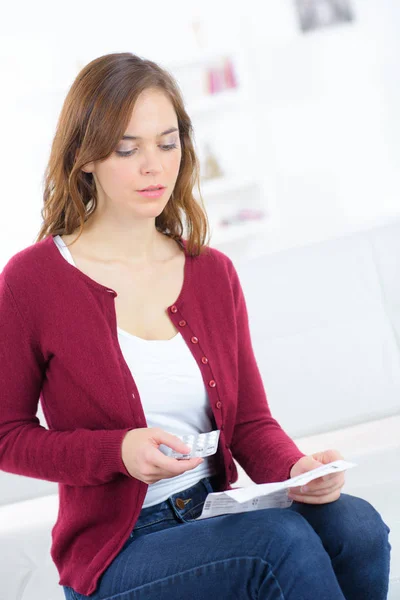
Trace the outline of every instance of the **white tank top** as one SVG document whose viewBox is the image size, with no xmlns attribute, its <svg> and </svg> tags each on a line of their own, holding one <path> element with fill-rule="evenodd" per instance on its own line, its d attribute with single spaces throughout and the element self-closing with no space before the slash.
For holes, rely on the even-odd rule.
<svg viewBox="0 0 400 600">
<path fill-rule="evenodd" d="M 207 432 L 213 430 L 211 410 L 206 387 L 203 381 L 199 366 L 179 331 L 171 340 L 147 340 L 135 336 L 117 327 L 118 338 L 122 353 L 138 388 L 148 427 L 159 427 L 168 432 L 175 434 Z M 192 486 L 201 479 L 216 474 L 213 456 L 204 458 L 204 462 L 194 469 L 175 477 L 164 479 L 149 485 L 143 508 L 160 503 L 173 494 Z M 61 253 L 67 261 L 77 268 L 70 252 L 60 235 L 55 235 L 53 239 Z"/>
</svg>

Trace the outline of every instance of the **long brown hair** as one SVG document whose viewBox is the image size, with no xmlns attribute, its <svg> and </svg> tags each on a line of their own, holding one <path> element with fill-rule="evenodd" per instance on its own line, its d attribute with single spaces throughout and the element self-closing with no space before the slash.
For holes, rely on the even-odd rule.
<svg viewBox="0 0 400 600">
<path fill-rule="evenodd" d="M 61 110 L 44 178 L 43 207 L 41 211 L 42 223 L 36 242 L 50 235 L 71 234 L 79 225 L 79 236 L 83 230 L 85 221 L 94 213 L 97 205 L 97 195 L 93 174 L 82 171 L 82 167 L 89 162 L 103 160 L 111 154 L 122 137 L 128 125 L 134 105 L 140 93 L 149 88 L 160 88 L 170 99 L 176 112 L 182 151 L 182 158 L 179 172 L 173 192 L 163 211 L 155 220 L 156 229 L 176 240 L 184 235 L 184 217 L 187 230 L 187 250 L 192 255 L 200 255 L 208 243 L 209 225 L 200 190 L 200 168 L 193 144 L 193 126 L 185 108 L 181 92 L 172 74 L 154 62 L 127 52 L 108 54 L 94 59 L 80 71 L 68 92 Z M 198 187 L 200 203 L 192 196 L 195 183 Z"/>
</svg>

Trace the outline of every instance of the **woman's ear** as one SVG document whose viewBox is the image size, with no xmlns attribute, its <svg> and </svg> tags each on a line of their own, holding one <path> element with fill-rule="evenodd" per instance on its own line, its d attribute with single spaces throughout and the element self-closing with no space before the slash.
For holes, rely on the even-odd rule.
<svg viewBox="0 0 400 600">
<path fill-rule="evenodd" d="M 94 167 L 94 163 L 93 161 L 86 164 L 82 167 L 81 166 L 81 170 L 85 172 L 90 173 L 93 171 Z M 76 162 L 77 157 L 79 153 L 80 147 L 78 147 L 75 152 L 75 154 L 74 161 Z"/>
<path fill-rule="evenodd" d="M 86 164 L 80 169 L 87 173 L 92 173 L 94 166 L 93 167 L 93 162 L 91 162 Z"/>
</svg>

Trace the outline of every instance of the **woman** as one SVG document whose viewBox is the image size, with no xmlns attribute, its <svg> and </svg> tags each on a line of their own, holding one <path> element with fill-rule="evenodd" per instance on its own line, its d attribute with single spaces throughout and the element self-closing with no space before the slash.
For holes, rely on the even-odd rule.
<svg viewBox="0 0 400 600">
<path fill-rule="evenodd" d="M 67 599 L 107 599 L 254 598 L 291 600 L 387 598 L 390 547 L 387 526 L 377 511 L 365 500 L 342 493 L 343 472 L 316 479 L 303 490 L 292 488 L 292 506 L 197 520 L 208 492 L 230 489 L 237 477 L 234 456 L 256 483 L 281 481 L 342 457 L 336 449 L 305 456 L 271 415 L 251 343 L 246 305 L 239 278 L 230 258 L 205 244 L 208 217 L 191 193 L 198 178 L 198 163 L 192 140 L 192 126 L 174 77 L 153 62 L 128 53 L 116 53 L 96 58 L 79 73 L 66 98 L 57 127 L 46 176 L 42 227 L 36 243 L 13 256 L 2 271 L 0 282 L 1 376 L 0 469 L 59 483 L 60 506 L 51 551 Z M 189 450 L 178 435 L 220 430 L 218 452 L 204 458 L 176 459 L 159 450 L 161 443 L 182 454 Z M 41 427 L 36 416 L 38 396 L 49 428 Z M 182 237 L 184 223 L 189 231 L 188 240 Z M 160 188 L 158 192 L 142 192 L 147 187 Z"/>
</svg>

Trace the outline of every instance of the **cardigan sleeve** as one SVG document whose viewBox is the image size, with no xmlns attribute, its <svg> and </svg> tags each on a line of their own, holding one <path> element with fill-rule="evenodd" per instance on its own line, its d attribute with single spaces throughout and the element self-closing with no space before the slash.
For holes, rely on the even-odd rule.
<svg viewBox="0 0 400 600">
<path fill-rule="evenodd" d="M 252 345 L 247 308 L 244 293 L 236 270 L 233 263 L 229 260 L 231 283 L 235 303 L 236 317 L 237 345 L 236 351 L 238 359 L 238 405 L 231 447 L 233 455 L 249 476 L 256 483 L 265 483 L 285 480 L 289 478 L 291 468 L 304 454 L 271 414 L 265 390 Z"/>
<path fill-rule="evenodd" d="M 81 428 L 70 431 L 57 431 L 44 428 L 36 416 L 42 381 L 45 375 L 46 365 L 38 344 L 29 330 L 29 323 L 23 320 L 10 288 L 2 272 L 0 278 L 0 469 L 7 472 L 29 477 L 76 486 L 87 486 L 105 483 L 122 474 L 131 477 L 122 460 L 121 451 L 122 440 L 129 429 L 107 430 L 92 430 Z"/>
</svg>

